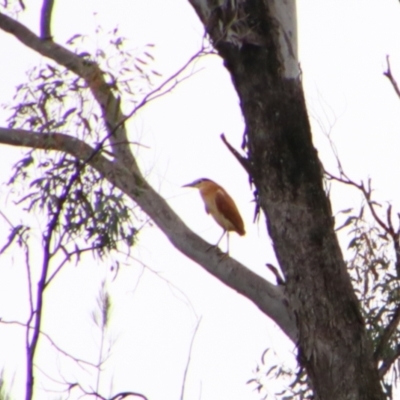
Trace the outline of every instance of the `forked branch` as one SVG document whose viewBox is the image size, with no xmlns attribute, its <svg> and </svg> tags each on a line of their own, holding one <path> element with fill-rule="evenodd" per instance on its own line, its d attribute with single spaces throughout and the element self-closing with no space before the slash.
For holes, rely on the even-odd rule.
<svg viewBox="0 0 400 400">
<path fill-rule="evenodd" d="M 397 82 L 392 73 L 390 62 L 389 55 L 386 56 L 387 66 L 387 70 L 382 74 L 388 78 L 396 94 L 399 98 L 400 100 L 400 89 Z"/>
<path fill-rule="evenodd" d="M 326 173 L 328 178 L 354 187 L 360 191 L 364 197 L 373 218 L 385 233 L 390 237 L 395 255 L 395 266 L 398 278 L 400 275 L 400 257 L 399 228 L 395 229 L 392 218 L 392 207 L 389 203 L 386 210 L 386 216 L 385 220 L 379 216 L 375 208 L 377 203 L 372 198 L 372 194 L 371 181 L 369 180 L 367 186 L 363 182 L 359 184 L 350 179 L 345 175 L 339 178 L 327 172 Z M 391 339 L 398 329 L 400 322 L 400 307 L 398 304 L 393 313 L 389 322 L 380 335 L 380 339 L 376 347 L 374 354 L 375 363 L 382 361 L 382 365 L 379 369 L 380 376 L 383 377 L 400 354 L 400 347 L 392 354 L 384 359 L 383 355 Z"/>
<path fill-rule="evenodd" d="M 66 48 L 50 40 L 43 40 L 22 24 L 6 15 L 0 12 L 0 29 L 11 34 L 25 45 L 41 55 L 50 59 L 63 66 L 84 80 L 90 89 L 102 112 L 105 123 L 114 155 L 127 165 L 129 165 L 133 168 L 137 168 L 136 162 L 129 150 L 126 146 L 112 146 L 116 142 L 128 142 L 127 133 L 123 124 L 119 125 L 118 129 L 114 129 L 117 125 L 124 117 L 120 109 L 120 101 L 113 93 L 111 87 L 107 84 L 103 72 L 95 62 L 79 56 Z"/>
</svg>

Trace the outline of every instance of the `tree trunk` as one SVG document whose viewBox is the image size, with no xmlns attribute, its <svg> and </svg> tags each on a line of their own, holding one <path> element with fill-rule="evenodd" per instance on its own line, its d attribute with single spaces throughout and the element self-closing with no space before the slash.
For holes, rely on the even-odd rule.
<svg viewBox="0 0 400 400">
<path fill-rule="evenodd" d="M 299 332 L 299 361 L 306 369 L 312 383 L 316 398 L 323 400 L 356 399 L 383 399 L 377 369 L 373 361 L 373 352 L 335 233 L 330 203 L 323 189 L 321 165 L 313 145 L 298 66 L 297 55 L 295 2 L 290 0 L 248 0 L 222 1 L 216 6 L 214 1 L 190 0 L 230 73 L 241 102 L 241 107 L 246 123 L 245 140 L 252 179 L 257 190 L 258 203 L 267 217 L 267 227 L 274 244 L 276 254 L 287 281 L 286 288 L 290 307 L 296 315 Z"/>
</svg>

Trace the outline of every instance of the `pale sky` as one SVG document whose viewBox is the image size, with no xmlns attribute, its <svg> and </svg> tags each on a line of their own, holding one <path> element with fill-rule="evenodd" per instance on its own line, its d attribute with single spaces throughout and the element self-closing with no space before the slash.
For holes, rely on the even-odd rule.
<svg viewBox="0 0 400 400">
<path fill-rule="evenodd" d="M 113 260 L 101 265 L 86 256 L 78 266 L 70 265 L 58 276 L 47 293 L 43 331 L 51 335 L 59 346 L 78 357 L 96 362 L 98 357 L 99 332 L 91 320 L 101 282 L 106 279 L 113 305 L 109 336 L 115 341 L 101 380 L 101 391 L 104 396 L 127 390 L 141 392 L 151 400 L 180 398 L 183 375 L 194 330 L 201 317 L 201 322 L 193 346 L 184 400 L 255 400 L 261 397 L 245 382 L 252 378 L 263 351 L 269 347 L 276 351 L 278 360 L 287 361 L 293 348 L 279 330 L 253 304 L 219 282 L 172 248 L 168 240 L 156 228 L 148 226 L 141 233 L 131 259 L 114 256 L 125 263 L 114 282 L 108 269 Z M 386 55 L 390 54 L 393 73 L 400 78 L 400 4 L 394 0 L 300 0 L 298 4 L 300 58 L 307 101 L 313 126 L 314 139 L 323 163 L 334 173 L 335 163 L 317 121 L 330 131 L 346 171 L 356 180 L 372 177 L 378 199 L 393 202 L 399 210 L 400 198 L 397 183 L 400 116 L 400 102 L 384 75 Z M 263 277 L 274 281 L 264 265 L 275 260 L 263 220 L 253 225 L 254 204 L 246 175 L 218 137 L 222 131 L 236 148 L 240 147 L 244 127 L 236 96 L 229 77 L 218 56 L 209 56 L 195 64 L 195 74 L 166 96 L 145 107 L 128 125 L 131 139 L 144 144 L 150 148 L 134 148 L 144 172 L 152 184 L 191 228 L 211 243 L 218 239 L 222 231 L 206 213 L 198 193 L 180 186 L 200 177 L 208 177 L 223 185 L 235 200 L 246 224 L 247 235 L 242 238 L 231 234 L 231 255 Z M 107 31 L 117 26 L 134 47 L 154 43 L 155 69 L 166 77 L 177 70 L 200 46 L 204 31 L 186 0 L 109 1 L 103 0 L 59 0 L 55 7 L 53 29 L 56 40 L 62 44 L 76 32 L 87 33 L 93 46 L 99 44 L 93 33 L 98 23 Z M 0 319 L 25 321 L 26 315 L 26 274 L 20 255 L 9 251 L 0 260 Z M 0 32 L 3 72 L 0 77 L 0 103 L 9 102 L 16 85 L 24 80 L 24 71 L 40 60 L 9 36 Z M 16 399 L 23 398 L 24 370 L 23 328 L 0 326 L 0 360 Z M 58 381 L 79 379 L 94 388 L 95 376 L 57 355 L 44 339 L 35 362 L 44 373 Z M 350 189 L 336 189 L 333 194 L 334 211 L 361 204 L 359 195 Z M 22 152 L 5 146 L 0 150 L 3 164 L 0 174 L 2 183 L 10 176 L 10 167 Z M 45 391 L 63 389 L 39 372 L 37 399 L 55 399 L 59 395 Z M 28 13 L 19 19 L 37 33 L 40 0 L 27 1 Z M 15 224 L 25 219 L 6 198 L 6 187 L 2 186 L 2 209 Z M 41 259 L 40 240 L 33 253 L 33 264 Z M 4 240 L 8 233 L 6 224 L 1 223 L 0 239 Z M 7 114 L 0 109 L 0 120 L 3 124 Z M 41 218 L 30 218 L 36 225 Z"/>
</svg>

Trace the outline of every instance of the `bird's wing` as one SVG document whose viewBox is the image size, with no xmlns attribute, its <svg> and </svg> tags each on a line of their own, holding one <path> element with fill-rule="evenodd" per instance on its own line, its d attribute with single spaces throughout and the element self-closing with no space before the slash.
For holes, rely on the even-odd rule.
<svg viewBox="0 0 400 400">
<path fill-rule="evenodd" d="M 215 203 L 218 210 L 225 218 L 231 222 L 235 229 L 234 229 L 240 236 L 245 234 L 244 224 L 239 212 L 232 198 L 224 191 L 219 189 L 216 193 L 215 198 Z"/>
</svg>

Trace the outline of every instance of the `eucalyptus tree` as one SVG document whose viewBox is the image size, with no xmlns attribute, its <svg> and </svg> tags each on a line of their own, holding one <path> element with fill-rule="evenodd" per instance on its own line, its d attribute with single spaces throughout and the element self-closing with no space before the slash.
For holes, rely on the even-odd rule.
<svg viewBox="0 0 400 400">
<path fill-rule="evenodd" d="M 353 399 L 384 399 L 383 378 L 398 357 L 399 351 L 395 343 L 400 312 L 397 298 L 382 297 L 386 307 L 383 313 L 371 315 L 370 292 L 360 294 L 357 278 L 348 268 L 338 243 L 329 198 L 323 184 L 324 171 L 313 143 L 302 84 L 297 47 L 296 4 L 294 0 L 188 0 L 197 14 L 214 49 L 222 59 L 238 95 L 246 127 L 241 151 L 227 145 L 246 171 L 253 186 L 258 212 L 264 211 L 266 228 L 271 238 L 284 277 L 276 286 L 257 275 L 244 265 L 229 257 L 222 257 L 218 249 L 209 250 L 210 245 L 189 229 L 145 179 L 131 150 L 125 122 L 138 113 L 146 102 L 163 93 L 176 76 L 154 89 L 131 91 L 136 80 L 126 67 L 126 60 L 136 59 L 136 68 L 144 82 L 150 82 L 152 73 L 140 57 L 125 58 L 119 39 L 112 42 L 125 63 L 117 72 L 106 69 L 106 56 L 83 53 L 75 45 L 79 37 L 73 37 L 67 47 L 53 41 L 51 27 L 53 1 L 43 0 L 39 35 L 35 33 L 7 14 L 7 8 L 0 13 L 0 29 L 14 36 L 16 40 L 52 62 L 32 70 L 30 83 L 19 87 L 15 107 L 8 127 L 0 127 L 0 143 L 31 148 L 32 152 L 18 164 L 14 180 L 26 179 L 28 169 L 34 167 L 43 171 L 42 176 L 31 183 L 30 204 L 48 212 L 49 222 L 43 235 L 48 255 L 54 254 L 54 236 L 57 250 L 66 250 L 65 240 L 79 242 L 80 236 L 90 239 L 90 249 L 101 253 L 113 248 L 122 240 L 128 247 L 134 242 L 136 231 L 123 222 L 135 220 L 128 204 L 135 203 L 169 239 L 172 245 L 226 285 L 249 299 L 267 316 L 272 319 L 298 347 L 298 364 L 305 370 L 311 398 L 324 400 Z M 391 251 L 397 256 L 399 233 L 392 225 L 390 208 L 386 222 L 374 215 Z M 360 215 L 348 221 L 358 235 L 354 244 L 358 262 L 366 245 L 366 227 L 360 225 Z M 30 344 L 29 358 L 33 359 L 40 323 L 41 295 L 30 320 L 36 332 Z M 365 196 L 373 216 L 375 211 L 370 188 L 356 184 L 342 174 L 331 178 L 356 186 Z M 43 291 L 53 277 L 44 264 L 39 288 Z M 128 113 L 122 110 L 122 96 L 131 96 L 133 107 Z M 27 384 L 28 392 L 34 387 L 32 367 Z M 386 285 L 385 296 L 397 282 L 396 277 Z M 87 99 L 96 102 L 88 116 Z M 19 226 L 14 235 L 23 235 Z M 37 95 L 30 84 L 41 92 Z M 382 282 L 380 275 L 375 287 Z"/>
</svg>

